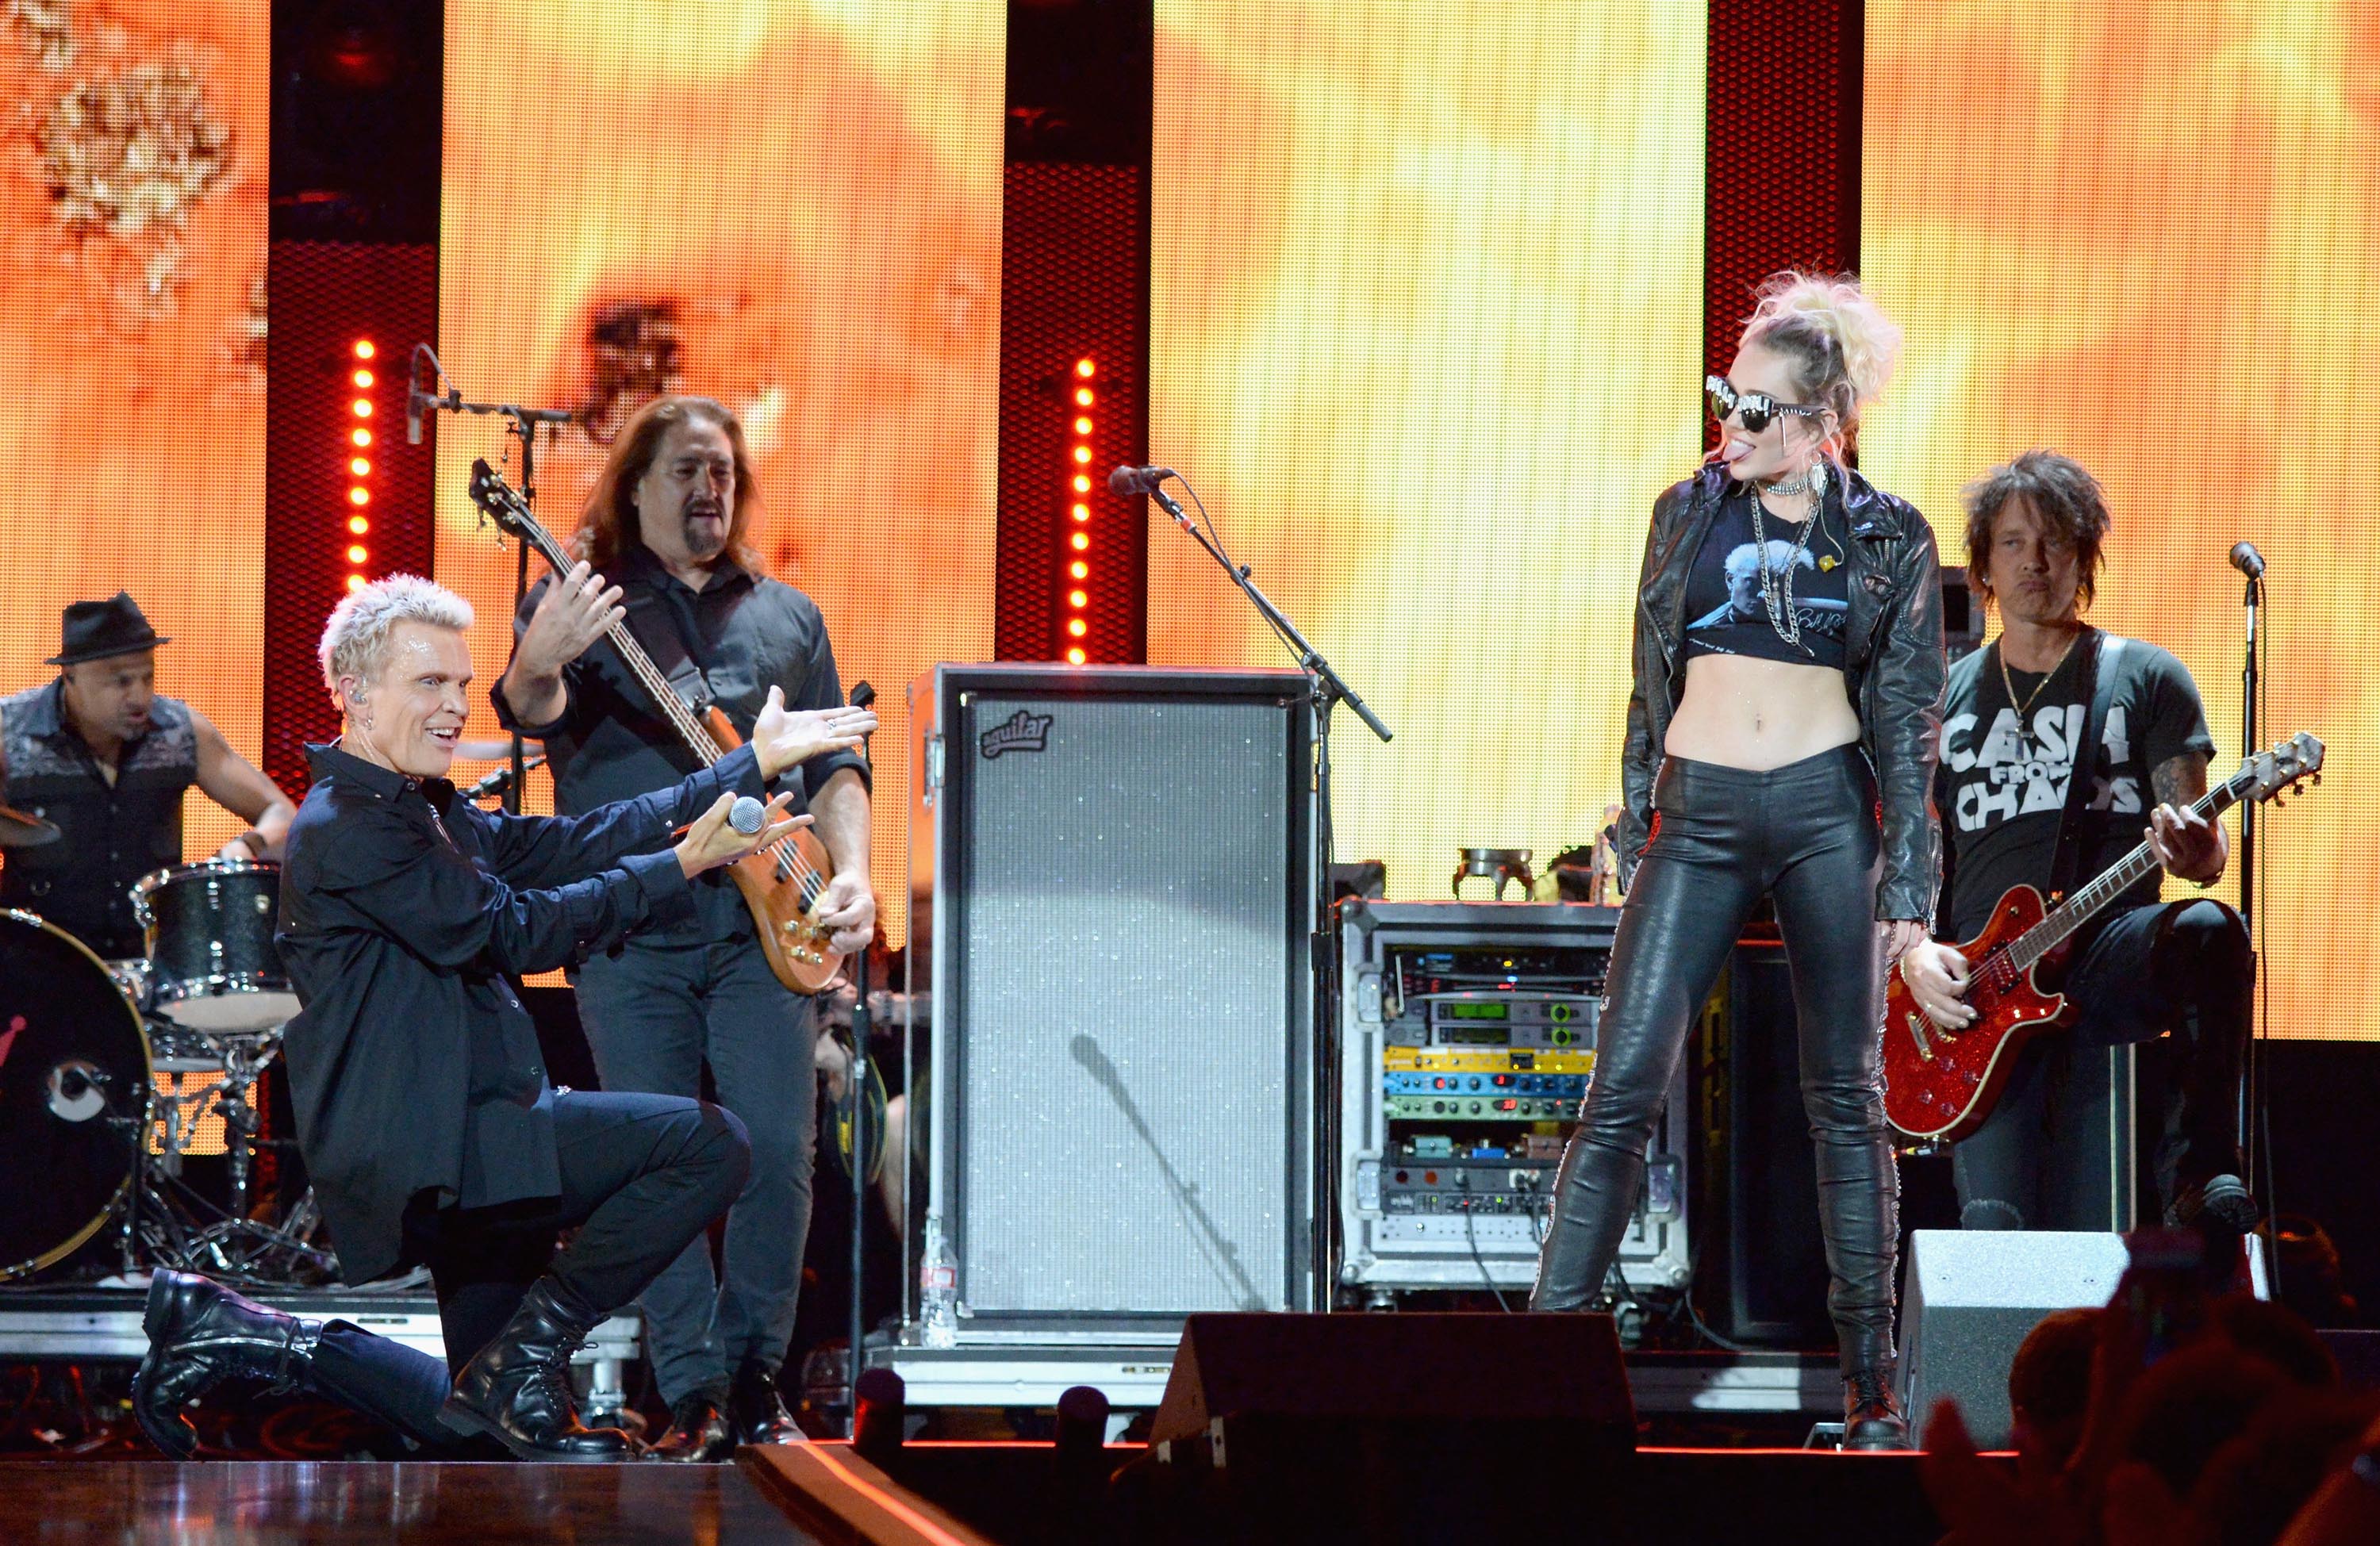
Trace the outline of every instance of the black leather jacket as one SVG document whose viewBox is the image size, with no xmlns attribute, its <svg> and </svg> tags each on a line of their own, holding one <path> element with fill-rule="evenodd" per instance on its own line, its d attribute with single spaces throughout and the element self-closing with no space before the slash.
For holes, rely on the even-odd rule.
<svg viewBox="0 0 2380 1546">
<path fill-rule="evenodd" d="M 1932 800 L 1946 674 L 1937 544 L 1929 525 L 1912 504 L 1879 490 L 1853 471 L 1844 496 L 1851 531 L 1844 668 L 1848 695 L 1862 724 L 1860 745 L 1876 773 L 1882 807 L 1883 866 L 1874 912 L 1877 919 L 1933 919 L 1941 870 L 1941 834 Z M 1650 837 L 1653 787 L 1669 723 L 1684 686 L 1685 594 L 1690 570 L 1724 496 L 1735 486 L 1723 468 L 1714 464 L 1665 491 L 1656 502 L 1641 575 L 1622 767 L 1624 804 L 1617 836 L 1624 886 Z"/>
</svg>

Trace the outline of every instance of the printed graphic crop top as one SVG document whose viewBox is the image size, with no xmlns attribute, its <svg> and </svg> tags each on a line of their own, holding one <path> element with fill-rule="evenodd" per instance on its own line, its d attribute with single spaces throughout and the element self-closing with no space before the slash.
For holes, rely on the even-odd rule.
<svg viewBox="0 0 2380 1546">
<path fill-rule="evenodd" d="M 1796 551 L 1801 527 L 1770 514 L 1764 514 L 1767 576 L 1752 526 L 1752 494 L 1747 490 L 1730 496 L 1722 504 L 1699 550 L 1687 581 L 1684 659 L 1702 655 L 1733 655 L 1841 670 L 1844 666 L 1848 575 L 1847 520 L 1838 495 L 1829 489 L 1805 543 Z M 1799 645 L 1788 637 L 1798 622 Z M 1789 563 L 1791 602 L 1786 605 Z M 1774 590 L 1774 616 L 1768 592 Z"/>
</svg>

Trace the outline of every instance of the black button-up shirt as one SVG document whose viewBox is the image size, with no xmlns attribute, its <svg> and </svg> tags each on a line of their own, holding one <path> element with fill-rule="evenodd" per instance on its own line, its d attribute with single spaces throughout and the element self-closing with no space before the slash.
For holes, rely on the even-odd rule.
<svg viewBox="0 0 2380 1546">
<path fill-rule="evenodd" d="M 822 613 L 812 599 L 794 587 L 722 561 L 698 591 L 675 577 L 641 545 L 625 551 L 609 579 L 622 586 L 631 629 L 666 675 L 678 658 L 691 663 L 740 736 L 748 737 L 771 685 L 782 688 L 788 707 L 798 710 L 840 707 L 844 698 Z M 570 815 L 673 785 L 700 764 L 608 640 L 599 640 L 564 670 L 567 702 L 560 717 L 541 726 L 520 723 L 499 686 L 491 695 L 500 722 L 526 736 L 543 739 L 559 811 Z M 755 926 L 727 869 L 696 878 L 696 918 L 662 933 L 679 940 L 751 937 Z M 780 778 L 777 788 L 793 791 L 795 813 L 836 771 L 848 767 L 867 779 L 868 767 L 856 751 L 833 751 L 809 758 Z M 529 589 L 516 621 L 516 641 L 552 582 L 550 575 Z"/>
<path fill-rule="evenodd" d="M 284 1042 L 300 1142 L 347 1282 L 366 1282 L 403 1264 L 402 1214 L 417 1192 L 434 1189 L 438 1205 L 483 1206 L 559 1193 L 550 1099 L 533 1025 L 518 998 L 517 977 L 566 965 L 634 932 L 689 916 L 692 891 L 670 847 L 673 834 L 727 792 L 761 792 L 755 755 L 745 749 L 663 791 L 571 817 L 513 816 L 480 810 L 443 779 L 416 780 L 333 747 L 309 746 L 315 779 L 289 832 L 276 942 L 304 1009 L 286 1027 Z"/>
</svg>

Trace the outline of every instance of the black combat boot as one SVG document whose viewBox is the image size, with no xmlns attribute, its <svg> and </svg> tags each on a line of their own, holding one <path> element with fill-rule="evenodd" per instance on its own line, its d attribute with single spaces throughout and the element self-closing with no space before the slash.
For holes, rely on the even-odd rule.
<svg viewBox="0 0 2380 1546">
<path fill-rule="evenodd" d="M 134 1414 L 142 1431 L 165 1455 L 186 1460 L 196 1453 L 199 1436 L 180 1409 L 224 1378 L 260 1380 L 285 1389 L 310 1389 L 310 1356 L 322 1330 L 321 1322 L 299 1319 L 261 1306 L 195 1274 L 161 1271 L 152 1274 L 143 1323 L 151 1345 L 132 1385 Z"/>
<path fill-rule="evenodd" d="M 1845 1412 L 1843 1447 L 1847 1450 L 1885 1451 L 1910 1449 L 1911 1432 L 1896 1395 L 1893 1365 L 1887 1364 L 1860 1370 L 1845 1377 Z"/>
<path fill-rule="evenodd" d="M 776 1371 L 756 1359 L 747 1359 L 737 1369 L 731 1388 L 728 1406 L 729 1421 L 736 1443 L 743 1444 L 773 1444 L 807 1443 L 807 1437 L 784 1407 L 776 1383 Z"/>
<path fill-rule="evenodd" d="M 458 1433 L 485 1434 L 523 1459 L 577 1462 L 615 1461 L 631 1457 L 629 1436 L 616 1429 L 587 1429 L 577 1421 L 569 1374 L 569 1359 L 603 1316 L 549 1275 L 533 1285 L 507 1325 L 465 1366 L 441 1412 L 441 1421 Z"/>
<path fill-rule="evenodd" d="M 736 1444 L 720 1401 L 709 1393 L 696 1392 L 673 1405 L 671 1427 L 650 1451 L 650 1459 L 686 1463 L 704 1463 L 729 1460 Z"/>
</svg>

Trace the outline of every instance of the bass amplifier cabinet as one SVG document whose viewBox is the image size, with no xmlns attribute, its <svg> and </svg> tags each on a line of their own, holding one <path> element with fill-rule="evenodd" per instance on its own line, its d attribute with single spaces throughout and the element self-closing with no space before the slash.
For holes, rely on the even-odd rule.
<svg viewBox="0 0 2380 1546">
<path fill-rule="evenodd" d="M 912 984 L 935 996 L 924 1127 L 929 1179 L 903 1339 L 933 1347 L 1056 1342 L 1172 1345 L 1190 1312 L 1308 1310 L 1316 1304 L 1312 1040 L 1315 857 L 1310 699 L 1302 673 L 998 664 L 938 667 L 909 686 L 913 734 L 910 925 Z M 955 1293 L 954 1319 L 928 1305 L 919 1279 Z"/>
<path fill-rule="evenodd" d="M 1593 1073 L 1598 1012 L 1619 910 L 1577 903 L 1347 902 L 1341 909 L 1342 997 L 1337 1148 L 1340 1289 L 1369 1298 L 1416 1289 L 1527 1289 L 1533 1286 L 1559 1162 Z M 1684 1180 L 1689 1105 L 1683 1059 L 1648 1155 L 1646 1183 L 1617 1259 L 1621 1277 L 1631 1293 L 1682 1288 L 1691 1269 Z"/>
</svg>

